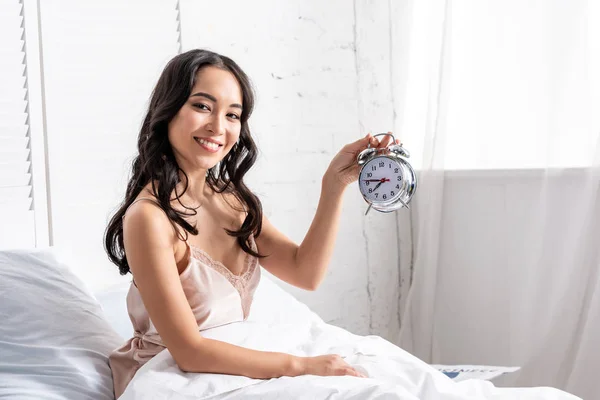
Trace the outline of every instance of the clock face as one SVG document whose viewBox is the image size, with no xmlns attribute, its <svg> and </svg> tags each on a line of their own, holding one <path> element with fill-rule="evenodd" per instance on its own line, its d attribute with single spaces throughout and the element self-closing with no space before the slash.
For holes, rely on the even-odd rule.
<svg viewBox="0 0 600 400">
<path fill-rule="evenodd" d="M 359 188 L 366 200 L 370 202 L 381 203 L 388 202 L 398 197 L 403 184 L 402 179 L 402 168 L 398 162 L 389 158 L 380 156 L 376 157 L 364 164 L 359 177 Z"/>
</svg>

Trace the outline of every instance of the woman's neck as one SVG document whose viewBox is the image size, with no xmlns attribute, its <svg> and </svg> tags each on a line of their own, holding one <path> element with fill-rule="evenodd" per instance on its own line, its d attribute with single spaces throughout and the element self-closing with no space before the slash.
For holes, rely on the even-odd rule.
<svg viewBox="0 0 600 400">
<path fill-rule="evenodd" d="M 180 182 L 176 188 L 176 192 L 181 196 L 185 187 L 185 193 L 181 198 L 183 203 L 189 202 L 193 204 L 185 204 L 188 206 L 197 207 L 202 205 L 206 200 L 208 194 L 206 184 L 206 170 L 199 170 L 191 172 L 185 172 L 185 175 L 180 171 Z M 187 189 L 186 186 L 186 176 L 187 174 Z"/>
</svg>

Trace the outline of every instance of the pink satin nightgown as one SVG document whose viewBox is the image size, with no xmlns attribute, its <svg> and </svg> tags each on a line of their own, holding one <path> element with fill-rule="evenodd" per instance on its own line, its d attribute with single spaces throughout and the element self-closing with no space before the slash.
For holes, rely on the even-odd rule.
<svg viewBox="0 0 600 400">
<path fill-rule="evenodd" d="M 246 254 L 244 267 L 240 275 L 235 275 L 221 263 L 212 259 L 209 255 L 200 249 L 188 244 L 190 251 L 189 263 L 179 276 L 186 297 L 196 319 L 199 331 L 227 324 L 246 320 L 250 310 L 254 293 L 260 280 L 260 268 L 257 257 Z M 119 397 L 140 367 L 161 351 L 166 348 L 150 319 L 135 283 L 133 281 L 128 292 L 126 301 L 129 314 L 134 330 L 134 336 L 110 355 L 109 360 L 114 382 L 115 398 Z M 250 235 L 250 245 L 253 250 L 257 251 L 254 238 Z"/>
</svg>

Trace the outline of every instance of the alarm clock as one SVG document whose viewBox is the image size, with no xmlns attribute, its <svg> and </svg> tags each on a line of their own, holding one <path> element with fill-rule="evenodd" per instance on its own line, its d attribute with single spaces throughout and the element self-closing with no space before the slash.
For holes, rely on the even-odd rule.
<svg viewBox="0 0 600 400">
<path fill-rule="evenodd" d="M 357 163 L 361 166 L 359 176 L 359 189 L 364 199 L 369 204 L 365 216 L 371 208 L 381 212 L 391 212 L 403 207 L 407 207 L 417 188 L 417 180 L 415 171 L 405 158 L 409 158 L 409 152 L 397 143 L 393 135 L 388 133 L 374 135 L 374 137 L 387 135 L 392 137 L 392 144 L 384 148 L 373 148 L 370 143 L 367 148 L 359 153 L 357 157 Z"/>
</svg>

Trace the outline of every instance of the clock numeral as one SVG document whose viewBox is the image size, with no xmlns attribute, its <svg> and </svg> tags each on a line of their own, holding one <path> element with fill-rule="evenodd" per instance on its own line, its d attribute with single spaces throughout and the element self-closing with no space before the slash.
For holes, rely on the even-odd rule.
<svg viewBox="0 0 600 400">
<path fill-rule="evenodd" d="M 372 177 L 372 173 L 367 173 L 367 178 L 371 178 Z"/>
<path fill-rule="evenodd" d="M 379 193 L 375 193 L 375 197 L 377 198 Z"/>
<path fill-rule="evenodd" d="M 376 171 L 377 168 L 374 164 L 372 167 L 372 171 Z"/>
<path fill-rule="evenodd" d="M 399 168 L 395 168 L 394 171 L 395 173 L 399 173 Z"/>
<path fill-rule="evenodd" d="M 383 199 L 387 199 L 387 195 L 385 194 L 383 194 Z"/>
<path fill-rule="evenodd" d="M 389 167 L 390 168 L 392 168 L 392 164 L 390 162 Z"/>
<path fill-rule="evenodd" d="M 397 176 L 397 181 L 401 181 L 401 176 Z"/>
<path fill-rule="evenodd" d="M 384 167 L 385 163 L 384 162 L 380 162 L 379 165 L 379 167 Z"/>
<path fill-rule="evenodd" d="M 368 192 L 371 193 L 372 193 L 373 189 L 371 188 L 369 188 Z"/>
<path fill-rule="evenodd" d="M 391 191 L 390 195 L 393 196 L 395 195 L 395 192 L 393 191 Z"/>
<path fill-rule="evenodd" d="M 367 180 L 365 183 L 366 186 L 369 186 L 370 184 L 369 180 L 368 182 Z"/>
<path fill-rule="evenodd" d="M 396 184 L 396 189 L 400 189 L 399 183 L 397 186 Z"/>
</svg>

